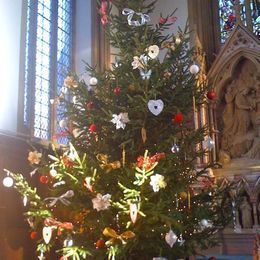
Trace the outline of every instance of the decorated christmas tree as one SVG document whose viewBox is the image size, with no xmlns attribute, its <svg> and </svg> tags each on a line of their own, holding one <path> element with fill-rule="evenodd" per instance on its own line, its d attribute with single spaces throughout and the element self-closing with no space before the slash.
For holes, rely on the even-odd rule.
<svg viewBox="0 0 260 260">
<path fill-rule="evenodd" d="M 73 74 L 66 77 L 62 91 L 53 102 L 57 105 L 66 106 L 60 126 L 67 132 L 69 141 L 67 146 L 57 148 L 53 145 L 51 152 L 33 151 L 29 153 L 28 159 L 34 168 L 31 175 L 36 176 L 43 189 L 31 188 L 27 181 L 29 177 L 7 171 L 5 185 L 10 187 L 14 179 L 14 186 L 22 195 L 26 211 L 25 215 L 31 228 L 31 238 L 36 240 L 39 259 L 46 259 L 53 250 L 63 259 L 158 259 L 175 259 L 182 258 L 195 254 L 198 250 L 212 245 L 215 241 L 212 235 L 218 230 L 224 227 L 230 216 L 230 202 L 227 195 L 228 190 L 218 186 L 210 168 L 214 165 L 203 159 L 214 145 L 209 133 L 207 126 L 197 127 L 194 121 L 195 108 L 200 107 L 215 97 L 214 92 L 208 89 L 205 77 L 196 61 L 196 52 L 190 47 L 188 27 L 172 36 L 164 33 L 175 20 L 174 13 L 159 17 L 156 25 L 150 24 L 150 16 L 156 5 L 144 0 L 132 0 L 128 1 L 116 0 L 112 2 L 101 0 L 99 9 L 101 20 L 111 44 L 117 50 L 116 61 L 106 71 L 97 71 L 94 67 L 86 66 L 91 78 L 87 83 Z M 119 14 L 111 13 L 112 4 Z"/>
</svg>

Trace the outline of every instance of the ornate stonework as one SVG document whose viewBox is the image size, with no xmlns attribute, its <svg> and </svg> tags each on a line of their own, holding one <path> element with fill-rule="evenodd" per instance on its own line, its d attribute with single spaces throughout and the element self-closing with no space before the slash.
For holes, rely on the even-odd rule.
<svg viewBox="0 0 260 260">
<path fill-rule="evenodd" d="M 219 134 L 215 138 L 218 143 L 218 148 L 216 156 L 222 164 L 230 162 L 231 159 L 238 158 L 246 158 L 255 160 L 260 162 L 260 42 L 254 36 L 241 25 L 237 25 L 218 56 L 208 75 L 209 79 L 217 93 L 218 98 L 215 113 L 215 128 L 217 128 Z"/>
</svg>

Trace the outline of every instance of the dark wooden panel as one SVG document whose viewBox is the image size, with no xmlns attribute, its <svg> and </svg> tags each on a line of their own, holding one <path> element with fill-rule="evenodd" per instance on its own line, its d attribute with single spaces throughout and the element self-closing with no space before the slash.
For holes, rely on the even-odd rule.
<svg viewBox="0 0 260 260">
<path fill-rule="evenodd" d="M 9 260 L 25 260 L 36 259 L 34 252 L 35 247 L 31 244 L 33 243 L 30 238 L 28 230 L 28 226 L 24 219 L 23 213 L 24 209 L 20 195 L 12 188 L 7 188 L 2 185 L 2 181 L 6 174 L 4 173 L 3 169 L 6 168 L 14 172 L 18 172 L 24 175 L 28 175 L 31 169 L 27 161 L 27 157 L 30 147 L 27 142 L 16 136 L 11 136 L 0 134 L 0 173 L 1 171 L 0 180 L 0 259 Z"/>
</svg>

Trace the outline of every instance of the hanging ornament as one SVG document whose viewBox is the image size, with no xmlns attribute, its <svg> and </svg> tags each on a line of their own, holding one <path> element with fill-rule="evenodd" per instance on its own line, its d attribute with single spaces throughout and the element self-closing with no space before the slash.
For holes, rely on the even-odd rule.
<svg viewBox="0 0 260 260">
<path fill-rule="evenodd" d="M 122 12 L 123 15 L 127 16 L 128 25 L 137 27 L 141 26 L 150 21 L 150 19 L 149 15 L 138 12 L 136 12 L 133 10 L 128 8 L 124 8 Z M 135 17 L 135 19 L 132 18 Z"/>
<path fill-rule="evenodd" d="M 140 69 L 140 74 L 143 80 L 149 80 L 151 76 L 152 72 L 152 70 L 151 69 L 147 71 L 147 70 Z"/>
<path fill-rule="evenodd" d="M 45 257 L 42 251 L 41 252 L 41 253 L 38 257 L 39 260 L 45 260 Z"/>
<path fill-rule="evenodd" d="M 98 83 L 98 79 L 95 77 L 91 77 L 89 81 L 89 84 L 92 86 L 96 86 Z"/>
<path fill-rule="evenodd" d="M 86 106 L 88 110 L 90 110 L 94 109 L 95 105 L 94 106 L 94 102 L 91 101 L 87 103 Z"/>
<path fill-rule="evenodd" d="M 214 100 L 215 99 L 217 95 L 215 91 L 214 90 L 210 90 L 209 92 L 208 90 L 207 97 L 209 100 Z"/>
<path fill-rule="evenodd" d="M 147 133 L 145 128 L 143 126 L 141 130 L 141 135 L 143 143 L 145 143 L 147 139 Z"/>
<path fill-rule="evenodd" d="M 197 74 L 199 71 L 199 66 L 195 64 L 194 64 L 190 66 L 190 73 L 193 74 Z"/>
<path fill-rule="evenodd" d="M 167 18 L 165 18 L 161 16 L 159 20 L 159 24 L 162 25 L 163 25 L 167 22 Z"/>
<path fill-rule="evenodd" d="M 93 186 L 91 184 L 92 178 L 90 177 L 86 177 L 84 181 L 84 186 L 91 192 L 93 192 Z"/>
<path fill-rule="evenodd" d="M 174 124 L 175 123 L 179 123 L 178 124 L 182 123 L 184 118 L 182 113 L 180 112 L 176 114 L 175 114 L 172 120 Z"/>
<path fill-rule="evenodd" d="M 206 228 L 211 228 L 213 226 L 211 222 L 212 221 L 210 221 L 206 219 L 202 219 L 199 224 L 200 224 L 201 231 L 202 230 L 204 230 Z"/>
<path fill-rule="evenodd" d="M 159 47 L 156 45 L 151 45 L 153 46 L 149 46 L 148 49 L 148 55 L 151 59 L 155 59 L 159 54 Z"/>
<path fill-rule="evenodd" d="M 67 126 L 67 120 L 66 119 L 62 119 L 59 123 L 59 126 L 62 128 L 66 128 Z"/>
<path fill-rule="evenodd" d="M 52 227 L 50 226 L 48 227 L 43 227 L 42 233 L 43 237 L 45 243 L 48 244 L 50 242 L 52 235 Z"/>
<path fill-rule="evenodd" d="M 30 227 L 30 228 L 34 228 L 34 219 L 32 218 L 28 218 L 26 219 Z"/>
<path fill-rule="evenodd" d="M 47 184 L 49 180 L 48 177 L 48 176 L 43 175 L 39 177 L 39 181 L 43 184 Z"/>
<path fill-rule="evenodd" d="M 126 125 L 126 123 L 129 123 L 130 121 L 128 117 L 128 113 L 122 113 L 118 114 L 114 114 L 112 115 L 113 119 L 110 121 L 116 125 L 116 129 L 121 129 L 119 128 L 125 129 Z"/>
<path fill-rule="evenodd" d="M 65 247 L 72 247 L 74 243 L 73 242 L 72 238 L 70 236 L 68 237 L 64 240 L 63 245 Z"/>
<path fill-rule="evenodd" d="M 176 144 L 174 144 L 171 149 L 171 152 L 175 154 L 176 153 L 178 153 L 180 149 L 178 145 Z"/>
<path fill-rule="evenodd" d="M 156 116 L 158 116 L 162 111 L 164 107 L 164 102 L 160 99 L 156 100 L 149 100 L 148 104 L 148 108 L 151 113 Z"/>
<path fill-rule="evenodd" d="M 24 196 L 23 198 L 23 202 L 24 208 L 26 206 L 28 201 L 28 197 L 26 196 Z"/>
<path fill-rule="evenodd" d="M 208 149 L 210 151 L 215 147 L 215 143 L 213 139 L 209 136 L 206 140 L 203 141 L 203 147 L 204 149 Z"/>
<path fill-rule="evenodd" d="M 84 131 L 85 130 L 81 130 L 77 128 L 76 128 L 72 130 L 72 135 L 75 137 L 73 138 L 78 138 Z"/>
<path fill-rule="evenodd" d="M 138 211 L 138 207 L 136 203 L 130 203 L 130 215 L 131 221 L 135 224 L 137 219 Z"/>
<path fill-rule="evenodd" d="M 50 173 L 51 177 L 55 178 L 56 177 L 58 173 L 57 172 L 54 168 L 52 168 L 49 173 Z"/>
<path fill-rule="evenodd" d="M 63 85 L 68 88 L 74 87 L 74 88 L 78 87 L 77 82 L 73 76 L 67 76 L 64 80 L 64 81 Z"/>
<path fill-rule="evenodd" d="M 6 176 L 3 180 L 3 184 L 4 186 L 9 188 L 13 186 L 14 182 L 14 181 L 10 176 Z"/>
<path fill-rule="evenodd" d="M 178 238 L 174 232 L 170 229 L 170 230 L 167 234 L 166 232 L 165 239 L 165 240 L 170 247 L 172 248 L 173 246 L 176 242 Z"/>
<path fill-rule="evenodd" d="M 118 86 L 114 88 L 113 91 L 116 95 L 119 95 L 121 92 L 121 88 L 122 87 Z"/>
<path fill-rule="evenodd" d="M 89 132 L 94 133 L 97 131 L 97 128 L 95 124 L 91 124 L 89 127 Z"/>
<path fill-rule="evenodd" d="M 182 245 L 186 242 L 185 241 L 182 236 L 182 234 L 180 234 L 180 236 L 177 241 L 180 245 L 180 246 L 184 246 Z"/>
<path fill-rule="evenodd" d="M 176 36 L 175 41 L 176 45 L 179 45 L 181 43 L 181 39 L 180 36 Z"/>
<path fill-rule="evenodd" d="M 181 192 L 180 193 L 180 198 L 183 200 L 187 199 L 188 195 L 187 192 L 183 191 Z"/>
<path fill-rule="evenodd" d="M 98 249 L 106 247 L 105 246 L 105 241 L 102 239 L 98 239 L 95 244 L 97 250 Z"/>
<path fill-rule="evenodd" d="M 33 240 L 37 238 L 38 233 L 36 231 L 32 231 L 30 234 L 30 238 Z"/>
</svg>

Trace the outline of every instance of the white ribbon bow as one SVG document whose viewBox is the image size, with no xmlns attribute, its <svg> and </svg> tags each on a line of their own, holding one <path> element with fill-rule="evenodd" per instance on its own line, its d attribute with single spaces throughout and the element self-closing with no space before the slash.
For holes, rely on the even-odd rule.
<svg viewBox="0 0 260 260">
<path fill-rule="evenodd" d="M 73 197 L 74 195 L 74 191 L 72 190 L 68 190 L 67 192 L 62 195 L 58 197 L 49 197 L 44 199 L 44 201 L 46 201 L 50 200 L 50 202 L 48 204 L 49 207 L 52 207 L 53 206 L 59 201 L 65 205 L 68 206 L 71 202 L 68 200 L 66 199 Z"/>
<path fill-rule="evenodd" d="M 138 12 L 136 12 L 133 10 L 128 8 L 124 8 L 122 12 L 122 14 L 128 16 L 127 18 L 128 22 L 129 25 L 132 26 L 137 26 L 135 27 L 141 26 L 150 21 L 150 19 L 149 15 Z M 133 20 L 132 22 L 133 15 L 136 14 L 138 16 L 140 16 L 140 21 L 138 20 Z"/>
</svg>

